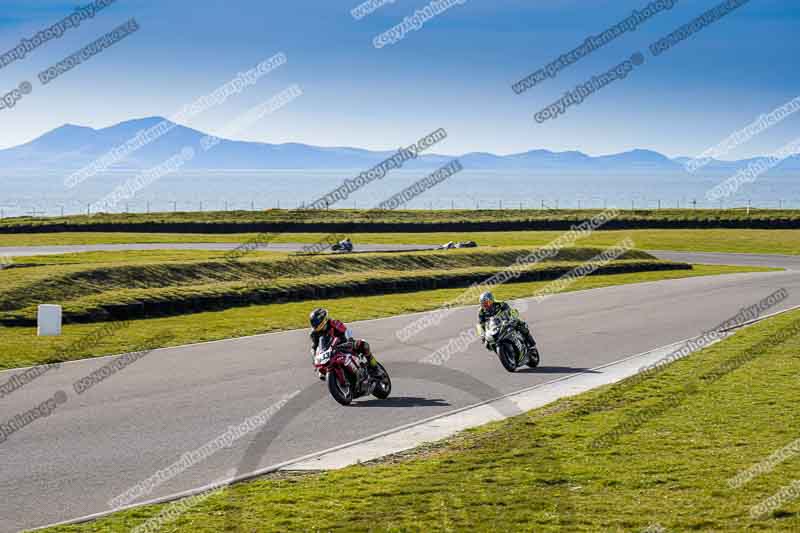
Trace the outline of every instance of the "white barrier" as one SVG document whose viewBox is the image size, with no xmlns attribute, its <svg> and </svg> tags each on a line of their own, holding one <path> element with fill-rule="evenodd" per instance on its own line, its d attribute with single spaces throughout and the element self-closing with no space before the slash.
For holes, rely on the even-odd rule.
<svg viewBox="0 0 800 533">
<path fill-rule="evenodd" d="M 37 319 L 38 329 L 38 336 L 60 336 L 62 327 L 62 309 L 61 305 L 44 304 L 38 306 L 38 315 Z"/>
</svg>

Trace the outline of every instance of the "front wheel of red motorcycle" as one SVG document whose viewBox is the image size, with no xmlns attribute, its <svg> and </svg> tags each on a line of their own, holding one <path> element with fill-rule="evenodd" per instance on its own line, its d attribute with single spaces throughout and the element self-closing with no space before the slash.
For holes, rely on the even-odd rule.
<svg viewBox="0 0 800 533">
<path fill-rule="evenodd" d="M 328 371 L 326 380 L 329 390 L 333 398 L 342 405 L 350 405 L 353 399 L 353 392 L 350 383 L 345 376 L 344 384 L 339 383 L 335 371 Z"/>
<path fill-rule="evenodd" d="M 391 380 L 388 373 L 382 364 L 378 363 L 378 367 L 380 368 L 381 376 L 381 380 L 375 387 L 373 391 L 373 396 L 379 399 L 384 399 L 388 398 L 391 392 L 392 387 Z"/>
</svg>

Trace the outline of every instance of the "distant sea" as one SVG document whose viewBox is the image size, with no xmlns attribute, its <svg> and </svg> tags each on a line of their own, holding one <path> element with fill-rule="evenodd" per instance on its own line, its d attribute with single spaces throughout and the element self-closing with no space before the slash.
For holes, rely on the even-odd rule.
<svg viewBox="0 0 800 533">
<path fill-rule="evenodd" d="M 666 174 L 650 175 L 544 174 L 521 171 L 484 171 L 464 170 L 403 206 L 413 209 L 533 208 L 600 208 L 604 207 L 635 208 L 719 208 L 721 203 L 705 201 L 705 192 L 729 176 L 672 175 Z M 341 184 L 344 179 L 356 176 L 361 169 L 327 171 L 309 170 L 198 171 L 177 173 L 163 177 L 115 207 L 114 212 L 178 211 L 241 210 L 276 208 L 295 208 L 314 201 Z M 63 174 L 31 172 L 0 175 L 0 215 L 5 217 L 35 214 L 39 216 L 86 213 L 87 205 L 98 201 L 135 174 L 131 172 L 116 172 L 94 177 L 72 189 L 63 186 Z M 800 208 L 800 175 L 769 175 L 744 186 L 738 194 L 723 201 L 722 207 L 751 206 L 765 208 Z M 400 170 L 370 184 L 333 207 L 370 209 L 429 173 L 425 170 Z"/>
</svg>

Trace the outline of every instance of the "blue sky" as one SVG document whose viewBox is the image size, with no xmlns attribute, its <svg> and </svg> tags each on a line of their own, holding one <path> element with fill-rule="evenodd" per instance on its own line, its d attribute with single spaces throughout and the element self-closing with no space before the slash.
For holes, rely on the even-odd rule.
<svg viewBox="0 0 800 533">
<path fill-rule="evenodd" d="M 535 149 L 580 150 L 593 155 L 646 147 L 673 156 L 698 154 L 764 113 L 800 95 L 800 71 L 797 60 L 800 43 L 800 6 L 785 0 L 751 0 L 748 4 L 657 58 L 647 54 L 646 64 L 557 119 L 538 125 L 532 116 L 578 84 L 614 66 L 718 3 L 712 0 L 684 0 L 537 87 L 517 96 L 509 85 L 648 4 L 649 0 L 564 0 L 541 2 L 514 0 L 469 0 L 446 11 L 393 45 L 376 50 L 371 40 L 427 4 L 426 0 L 396 0 L 358 21 L 349 12 L 360 0 L 307 0 L 300 2 L 240 0 L 167 1 L 119 0 L 93 18 L 0 71 L 0 94 L 28 80 L 35 88 L 12 109 L 0 110 L 0 148 L 21 144 L 67 122 L 101 128 L 128 119 L 156 115 L 167 116 L 277 52 L 286 52 L 288 63 L 223 105 L 198 116 L 187 125 L 213 133 L 221 131 L 227 121 L 296 82 L 305 94 L 236 137 L 247 140 L 386 149 L 407 145 L 440 126 L 450 135 L 435 151 L 454 154 L 477 150 L 505 154 Z M 0 54 L 86 3 L 35 0 L 3 0 L 0 18 Z M 43 87 L 36 78 L 38 73 L 132 17 L 136 18 L 141 30 Z M 734 159 L 771 152 L 800 135 L 800 112 L 730 154 Z"/>
</svg>

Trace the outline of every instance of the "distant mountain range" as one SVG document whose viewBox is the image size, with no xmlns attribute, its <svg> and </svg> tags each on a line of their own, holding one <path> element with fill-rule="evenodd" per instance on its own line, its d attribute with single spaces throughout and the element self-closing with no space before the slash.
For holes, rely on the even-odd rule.
<svg viewBox="0 0 800 533">
<path fill-rule="evenodd" d="M 207 153 L 199 149 L 201 139 L 207 135 L 192 128 L 176 125 L 167 134 L 126 158 L 115 169 L 144 169 L 160 164 L 187 146 L 195 147 L 198 156 L 187 164 L 185 169 L 251 170 L 256 169 L 367 169 L 392 155 L 393 151 L 382 152 L 343 147 L 326 148 L 296 143 L 274 144 L 223 140 Z M 658 152 L 640 149 L 609 155 L 593 157 L 578 151 L 554 152 L 540 149 L 506 156 L 475 152 L 457 156 L 428 153 L 405 165 L 409 168 L 438 167 L 458 156 L 466 170 L 518 170 L 553 173 L 683 173 L 687 157 L 671 159 Z M 24 170 L 43 170 L 58 172 L 79 169 L 135 136 L 165 120 L 159 116 L 127 121 L 101 130 L 68 124 L 51 131 L 28 143 L 0 151 L 0 169 L 7 171 Z M 760 158 L 730 162 L 713 160 L 697 174 L 715 174 L 735 171 Z M 800 157 L 795 156 L 779 165 L 778 170 L 800 170 Z"/>
</svg>

